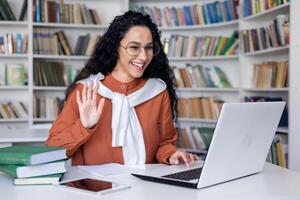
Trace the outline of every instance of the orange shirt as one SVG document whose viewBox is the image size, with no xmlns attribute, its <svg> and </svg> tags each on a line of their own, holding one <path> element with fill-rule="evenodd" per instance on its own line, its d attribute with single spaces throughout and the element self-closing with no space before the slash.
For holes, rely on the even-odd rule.
<svg viewBox="0 0 300 200">
<path fill-rule="evenodd" d="M 106 99 L 101 117 L 96 125 L 91 129 L 84 128 L 80 122 L 78 106 L 76 100 L 76 90 L 82 91 L 83 85 L 78 83 L 75 89 L 71 92 L 63 109 L 50 130 L 49 136 L 46 142 L 47 146 L 59 146 L 66 147 L 68 156 L 72 158 L 72 165 L 85 165 L 109 163 L 123 163 L 122 147 L 112 147 L 112 130 L 111 126 L 112 112 L 112 104 L 110 99 Z M 167 90 L 165 90 L 153 98 L 135 107 L 135 110 L 142 128 L 146 154 L 146 163 L 155 163 L 153 162 L 167 163 L 168 157 L 172 155 L 176 150 L 175 144 L 177 136 L 172 119 L 169 94 Z M 136 79 L 128 83 L 123 83 L 118 81 L 109 73 L 101 82 L 113 91 L 127 95 L 143 87 L 146 82 L 144 79 Z M 97 103 L 101 97 L 98 93 Z"/>
</svg>

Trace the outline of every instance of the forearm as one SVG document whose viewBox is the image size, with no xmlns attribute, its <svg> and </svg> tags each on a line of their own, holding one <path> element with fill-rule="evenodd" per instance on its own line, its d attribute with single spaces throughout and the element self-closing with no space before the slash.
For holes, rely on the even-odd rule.
<svg viewBox="0 0 300 200">
<path fill-rule="evenodd" d="M 89 130 L 84 128 L 81 123 L 79 119 L 78 119 L 71 125 L 67 126 L 67 127 L 62 125 L 59 121 L 55 122 L 49 133 L 49 137 L 46 141 L 46 145 L 51 146 L 55 146 L 64 147 L 67 149 L 67 153 L 70 158 L 77 150 L 83 144 L 90 138 L 95 127 L 94 128 Z"/>
</svg>

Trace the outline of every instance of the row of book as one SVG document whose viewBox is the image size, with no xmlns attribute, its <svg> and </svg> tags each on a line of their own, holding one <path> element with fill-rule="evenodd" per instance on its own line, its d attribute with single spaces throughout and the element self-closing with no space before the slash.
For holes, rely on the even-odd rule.
<svg viewBox="0 0 300 200">
<path fill-rule="evenodd" d="M 3 84 L 3 85 L 12 86 L 23 86 L 28 84 L 27 75 L 27 71 L 24 65 L 25 64 L 17 63 L 5 63 L 4 66 L 4 70 L 3 77 L 0 74 L 0 77 L 4 79 L 2 80 L 0 80 L 0 85 Z"/>
<path fill-rule="evenodd" d="M 282 134 L 276 134 L 271 146 L 270 150 L 267 156 L 267 161 L 274 164 L 278 165 L 282 167 L 288 167 L 288 145 L 287 136 Z"/>
<path fill-rule="evenodd" d="M 34 96 L 33 101 L 33 117 L 36 118 L 40 118 L 44 119 L 53 120 L 58 116 L 62 109 L 64 103 L 64 99 L 62 99 L 58 97 L 46 97 L 42 95 L 38 95 L 38 94 Z"/>
<path fill-rule="evenodd" d="M 33 77 L 34 85 L 37 86 L 65 86 L 69 85 L 73 81 L 80 70 L 81 69 L 74 68 L 71 66 L 65 66 L 63 62 L 58 62 L 42 61 L 34 60 L 33 71 Z"/>
<path fill-rule="evenodd" d="M 40 146 L 25 146 L 17 145 L 15 146 L 0 148 L 0 170 L 10 176 L 14 185 L 37 185 L 54 184 L 58 184 L 61 177 L 66 171 L 66 161 L 67 157 L 65 148 L 54 147 Z"/>
<path fill-rule="evenodd" d="M 16 21 L 17 19 L 15 14 L 8 1 L 6 0 L 0 0 L 0 21 Z M 27 0 L 23 0 L 23 2 L 20 14 L 19 13 L 18 21 L 22 21 L 26 18 L 25 17 L 27 10 Z M 12 3 L 14 3 L 13 1 Z"/>
<path fill-rule="evenodd" d="M 267 102 L 280 101 L 284 101 L 283 98 L 279 97 L 262 96 L 245 96 L 244 99 L 245 102 Z M 287 106 L 285 106 L 278 126 L 281 127 L 288 127 L 288 111 Z"/>
<path fill-rule="evenodd" d="M 165 53 L 170 57 L 196 57 L 211 56 L 230 55 L 234 55 L 238 53 L 239 46 L 238 31 L 234 31 L 234 32 L 230 37 L 220 36 L 195 36 L 191 37 L 187 35 L 172 35 L 168 38 L 163 38 L 163 44 Z"/>
<path fill-rule="evenodd" d="M 4 35 L 0 35 L 0 54 L 26 54 L 28 50 L 28 35 L 24 33 L 8 33 Z"/>
<path fill-rule="evenodd" d="M 85 34 L 87 35 L 81 36 L 80 35 L 77 41 L 74 52 L 74 55 L 84 55 L 91 56 L 95 48 L 95 45 L 99 42 L 97 41 L 101 40 L 101 36 L 95 35 Z"/>
<path fill-rule="evenodd" d="M 289 44 L 289 32 L 290 34 L 289 25 L 289 16 L 287 15 L 279 15 L 267 26 L 254 29 L 244 30 L 241 31 L 242 39 L 243 37 L 244 52 L 252 52 L 275 47 L 284 46 Z"/>
<path fill-rule="evenodd" d="M 178 112 L 178 116 L 181 118 L 188 118 L 207 119 L 216 120 L 218 117 L 220 113 L 222 105 L 223 105 L 224 101 L 220 100 L 215 100 L 211 97 L 197 97 L 193 98 L 180 98 L 179 97 L 177 106 Z"/>
<path fill-rule="evenodd" d="M 0 103 L 0 119 L 10 119 L 23 118 L 27 118 L 28 116 L 28 112 L 26 107 L 24 103 L 19 101 L 20 102 L 14 101 L 10 101 L 6 103 Z"/>
<path fill-rule="evenodd" d="M 39 54 L 60 55 L 72 55 L 72 52 L 73 53 L 68 40 L 64 32 L 65 31 L 59 31 L 52 33 L 51 29 L 35 28 L 33 31 L 33 50 L 34 54 Z"/>
<path fill-rule="evenodd" d="M 159 8 L 157 7 L 139 6 L 131 5 L 131 10 L 134 10 L 149 14 L 154 21 L 160 26 L 181 26 L 200 25 L 217 23 L 231 21 L 239 18 L 237 10 L 239 4 L 239 0 L 227 0 L 223 1 L 216 1 L 212 3 L 208 3 L 200 5 L 198 4 L 190 5 L 186 5 L 182 7 L 174 7 L 176 6 Z"/>
<path fill-rule="evenodd" d="M 278 88 L 287 87 L 288 80 L 287 82 L 288 74 L 288 67 L 289 63 L 288 61 L 284 61 L 278 62 L 275 61 L 271 62 L 264 62 L 260 64 L 254 64 L 253 69 L 253 87 L 256 88 Z"/>
<path fill-rule="evenodd" d="M 287 3 L 291 1 L 289 0 L 254 0 L 256 1 L 250 0 L 244 0 L 244 6 L 243 4 L 244 13 L 244 17 L 251 16 L 249 15 L 257 14 L 276 7 Z"/>
<path fill-rule="evenodd" d="M 214 128 L 208 127 L 186 127 L 184 128 L 180 128 L 178 131 L 178 146 L 181 148 L 192 150 L 203 150 L 207 151 L 210 145 L 212 137 L 214 132 Z"/>
<path fill-rule="evenodd" d="M 57 23 L 80 24 L 100 24 L 100 18 L 96 10 L 97 9 L 89 9 L 86 4 L 74 3 L 64 3 L 64 0 L 57 1 L 47 0 L 33 0 L 33 14 L 35 22 L 53 23 Z"/>
<path fill-rule="evenodd" d="M 63 74 L 64 64 L 61 62 L 57 62 L 39 61 L 35 60 L 34 62 L 33 69 L 33 77 L 34 85 L 37 86 L 66 86 L 66 80 L 64 80 Z"/>
<path fill-rule="evenodd" d="M 33 38 L 33 48 L 34 54 L 55 55 L 85 55 L 89 56 L 93 53 L 95 46 L 101 37 L 97 35 L 92 35 L 88 34 L 81 36 L 79 36 L 74 50 L 71 47 L 67 37 L 64 31 L 61 31 L 53 32 L 49 29 L 41 28 L 36 28 L 34 29 Z"/>
<path fill-rule="evenodd" d="M 232 86 L 226 74 L 221 68 L 216 66 L 208 67 L 204 67 L 201 65 L 195 64 L 197 65 L 186 64 L 185 68 L 181 68 L 173 67 L 174 74 L 177 87 L 182 87 L 203 88 L 209 87 L 218 88 L 232 88 Z"/>
</svg>

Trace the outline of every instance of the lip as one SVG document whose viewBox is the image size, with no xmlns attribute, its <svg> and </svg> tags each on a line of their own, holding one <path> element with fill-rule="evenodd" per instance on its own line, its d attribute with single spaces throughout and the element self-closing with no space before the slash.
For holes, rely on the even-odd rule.
<svg viewBox="0 0 300 200">
<path fill-rule="evenodd" d="M 130 62 L 130 63 L 134 69 L 135 71 L 139 72 L 139 73 L 144 71 L 145 67 L 145 63 Z M 137 64 L 141 65 L 143 66 L 134 65 Z"/>
</svg>

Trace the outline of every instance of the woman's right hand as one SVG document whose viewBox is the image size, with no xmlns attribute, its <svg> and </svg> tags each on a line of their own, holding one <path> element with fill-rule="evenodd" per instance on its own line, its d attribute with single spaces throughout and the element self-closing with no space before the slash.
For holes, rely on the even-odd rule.
<svg viewBox="0 0 300 200">
<path fill-rule="evenodd" d="M 76 94 L 76 98 L 79 110 L 80 118 L 83 127 L 88 128 L 92 128 L 99 120 L 104 106 L 105 98 L 101 98 L 98 104 L 96 103 L 97 92 L 99 88 L 99 82 L 97 85 L 94 90 L 93 87 L 93 83 L 92 81 L 88 83 L 89 87 L 85 83 L 84 85 L 81 96 L 80 93 L 77 89 Z"/>
</svg>

